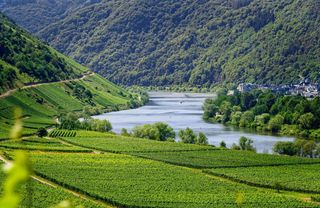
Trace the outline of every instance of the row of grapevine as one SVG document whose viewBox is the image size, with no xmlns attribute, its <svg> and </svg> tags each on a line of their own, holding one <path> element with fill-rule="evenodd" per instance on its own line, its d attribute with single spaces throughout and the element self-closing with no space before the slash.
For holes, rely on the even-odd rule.
<svg viewBox="0 0 320 208">
<path fill-rule="evenodd" d="M 188 144 L 173 142 L 165 142 L 152 140 L 135 138 L 131 137 L 123 137 L 116 135 L 111 135 L 111 134 L 103 136 L 97 137 L 85 136 L 79 137 L 77 133 L 77 137 L 73 138 L 65 138 L 66 141 L 74 143 L 76 145 L 84 146 L 90 148 L 96 149 L 101 151 L 114 152 L 125 152 L 129 153 L 136 152 L 159 152 L 168 151 L 175 152 L 182 151 L 211 150 L 218 150 L 210 146 L 200 145 Z"/>
<path fill-rule="evenodd" d="M 200 172 L 196 172 L 192 170 L 159 162 L 147 160 L 126 155 L 106 153 L 104 154 L 67 154 L 63 153 L 59 154 L 44 154 L 33 152 L 31 156 L 36 172 L 43 177 L 60 184 L 65 187 L 101 200 L 106 201 L 114 205 L 122 207 L 226 207 L 291 207 L 317 207 L 311 204 L 287 197 L 275 194 L 274 191 L 258 190 L 255 188 L 241 184 L 217 180 L 205 176 Z"/>
<path fill-rule="evenodd" d="M 320 194 L 320 181 L 318 180 L 320 168 L 320 164 L 306 164 L 304 165 L 288 165 L 275 167 L 269 166 L 262 167 L 230 168 L 216 168 L 212 169 L 204 170 L 206 173 L 221 177 L 227 178 L 234 181 L 246 184 L 253 186 L 283 190 L 302 192 L 314 194 Z"/>
<path fill-rule="evenodd" d="M 0 142 L 0 147 L 3 148 L 10 149 L 31 150 L 37 150 L 49 152 L 91 152 L 93 151 L 87 149 L 75 146 L 67 145 L 53 139 L 48 140 L 48 141 L 55 140 L 51 142 L 42 142 L 44 141 L 38 142 L 34 142 L 36 141 L 31 139 L 29 140 L 9 140 Z"/>
<path fill-rule="evenodd" d="M 75 137 L 77 133 L 76 131 L 71 131 L 59 130 L 55 130 L 53 131 L 48 135 L 51 137 Z"/>
</svg>

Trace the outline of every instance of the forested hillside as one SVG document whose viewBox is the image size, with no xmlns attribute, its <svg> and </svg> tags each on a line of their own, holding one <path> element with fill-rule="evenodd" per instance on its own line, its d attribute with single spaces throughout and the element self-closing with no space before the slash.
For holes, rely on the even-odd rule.
<svg viewBox="0 0 320 208">
<path fill-rule="evenodd" d="M 0 14 L 0 124 L 0 138 L 7 137 L 10 129 L 13 123 L 14 111 L 17 107 L 23 110 L 22 114 L 24 126 L 24 134 L 34 133 L 39 127 L 55 125 L 55 118 L 73 112 L 82 112 L 89 115 L 103 113 L 101 112 L 137 107 L 147 100 L 136 93 L 130 93 L 98 75 L 93 73 L 87 68 L 82 66 L 71 59 L 61 54 L 39 40 L 33 37 L 13 23 L 7 18 Z"/>
<path fill-rule="evenodd" d="M 80 8 L 44 28 L 43 24 L 36 29 L 23 22 L 18 14 L 14 12 L 26 7 L 25 3 L 12 6 L 5 6 L 5 11 L 10 11 L 9 15 L 28 29 L 35 31 L 37 35 L 58 49 L 90 67 L 95 71 L 116 82 L 128 85 L 138 84 L 143 85 L 160 85 L 183 84 L 208 86 L 214 83 L 228 82 L 289 83 L 298 82 L 300 76 L 310 77 L 315 83 L 318 77 L 320 68 L 320 2 L 316 0 L 281 0 L 271 1 L 249 0 L 160 0 L 112 1 L 102 0 L 93 2 L 88 5 L 81 4 Z M 50 14 L 26 11 L 25 16 L 32 22 L 37 22 L 39 17 L 48 18 Z M 42 5 L 39 1 L 27 5 L 36 8 Z"/>
<path fill-rule="evenodd" d="M 62 19 L 74 10 L 82 6 L 88 5 L 96 1 L 92 0 L 93 1 L 87 0 L 0 0 L 0 6 L 1 10 L 9 16 L 14 18 L 17 23 L 24 26 L 27 30 L 34 33 L 40 30 L 50 24 Z"/>
<path fill-rule="evenodd" d="M 4 16 L 0 13 L 0 90 L 0 94 L 9 89 L 22 86 L 29 83 L 48 82 L 70 79 L 80 77 L 87 69 L 63 56 L 37 39 L 32 37 L 11 22 Z"/>
</svg>

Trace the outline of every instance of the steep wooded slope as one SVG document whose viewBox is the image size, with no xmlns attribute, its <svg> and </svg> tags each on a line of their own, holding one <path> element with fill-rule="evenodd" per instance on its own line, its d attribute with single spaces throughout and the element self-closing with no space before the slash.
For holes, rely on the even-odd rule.
<svg viewBox="0 0 320 208">
<path fill-rule="evenodd" d="M 21 108 L 23 112 L 24 134 L 34 133 L 39 127 L 52 125 L 55 123 L 54 118 L 62 114 L 66 114 L 73 111 L 85 111 L 90 114 L 95 114 L 107 111 L 130 108 L 142 104 L 137 94 L 132 94 L 105 79 L 58 52 L 37 39 L 33 37 L 13 23 L 2 14 L 0 17 L 0 122 L 0 138 L 7 137 L 10 129 L 13 123 L 13 112 L 16 107 Z"/>
<path fill-rule="evenodd" d="M 231 0 L 227 1 L 217 0 L 143 0 L 127 1 L 119 0 L 117 1 L 103 1 L 81 7 L 73 13 L 37 32 L 38 35 L 59 50 L 71 56 L 90 67 L 95 71 L 116 82 L 124 84 L 157 85 L 184 84 L 207 86 L 217 82 L 293 83 L 299 81 L 299 75 L 307 76 L 316 82 L 320 68 L 320 0 L 281 0 L 271 1 L 249 0 Z M 29 17 L 34 15 L 27 13 Z"/>
</svg>

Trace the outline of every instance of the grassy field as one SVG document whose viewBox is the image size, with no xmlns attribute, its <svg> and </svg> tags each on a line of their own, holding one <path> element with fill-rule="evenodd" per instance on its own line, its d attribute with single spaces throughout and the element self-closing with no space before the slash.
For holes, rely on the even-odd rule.
<svg viewBox="0 0 320 208">
<path fill-rule="evenodd" d="M 253 152 L 247 151 L 220 150 L 219 150 L 213 151 L 194 151 L 190 152 L 186 151 L 176 152 L 153 152 L 135 153 L 135 155 L 155 160 L 162 161 L 178 165 L 200 168 L 208 168 L 239 167 L 262 166 L 266 166 L 285 165 L 289 164 L 312 163 L 320 163 L 320 159 L 311 159 L 299 157 L 279 156 L 275 155 L 263 154 L 257 154 Z"/>
<path fill-rule="evenodd" d="M 77 154 L 55 153 L 32 153 L 31 157 L 36 171 L 48 179 L 53 180 L 66 187 L 124 207 L 237 207 L 236 201 L 240 193 L 243 197 L 242 202 L 242 207 L 317 207 L 314 205 L 305 203 L 270 192 L 260 190 L 244 185 L 214 179 L 201 173 L 201 171 L 197 171 L 187 168 L 179 167 L 145 159 L 141 159 L 126 155 L 108 153 L 104 154 Z"/>
<path fill-rule="evenodd" d="M 275 188 L 276 185 L 278 188 L 286 190 L 292 190 L 306 192 L 320 193 L 320 182 L 319 178 L 320 164 L 316 164 L 314 165 L 294 165 L 275 167 L 261 167 L 239 168 L 218 169 L 214 169 L 206 170 L 206 172 L 216 175 L 229 178 L 240 181 L 240 182 L 264 187 L 268 187 Z"/>
<path fill-rule="evenodd" d="M 103 151 L 114 152 L 131 152 L 129 153 L 138 152 L 151 152 L 174 151 L 183 151 L 206 150 L 214 150 L 215 148 L 208 146 L 195 145 L 179 143 L 167 142 L 155 141 L 146 139 L 142 139 L 130 137 L 125 137 L 117 135 L 109 134 L 102 135 L 99 137 L 94 137 L 92 133 L 87 133 L 90 135 L 86 137 L 83 132 L 75 137 L 68 137 L 62 139 L 68 142 L 85 147 L 92 148 Z"/>
</svg>

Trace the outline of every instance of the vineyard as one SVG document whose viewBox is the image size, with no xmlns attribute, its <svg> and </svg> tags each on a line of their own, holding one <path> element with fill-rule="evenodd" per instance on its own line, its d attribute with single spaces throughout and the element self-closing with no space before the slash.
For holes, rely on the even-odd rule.
<svg viewBox="0 0 320 208">
<path fill-rule="evenodd" d="M 311 160 L 307 158 L 281 156 L 265 154 L 257 154 L 253 152 L 247 151 L 220 150 L 219 150 L 214 151 L 194 151 L 190 152 L 186 151 L 176 152 L 157 152 L 135 153 L 135 155 L 142 157 L 165 162 L 173 164 L 191 167 L 202 168 L 224 168 L 239 167 L 262 166 L 275 166 L 292 164 L 315 163 L 320 163 L 320 159 Z"/>
<path fill-rule="evenodd" d="M 76 132 L 76 131 L 59 130 L 58 130 L 53 130 L 55 131 L 50 132 L 49 136 L 54 138 L 57 137 L 75 137 L 77 133 Z"/>
<path fill-rule="evenodd" d="M 25 196 L 23 199 L 22 204 L 19 208 L 28 208 L 30 207 L 30 203 L 32 204 L 32 208 L 48 208 L 59 203 L 60 202 L 67 199 L 72 202 L 75 206 L 81 205 L 88 208 L 99 208 L 106 207 L 97 203 L 91 202 L 93 201 L 83 200 L 66 191 L 61 188 L 57 187 L 52 187 L 41 183 L 36 181 L 31 181 L 28 185 L 33 188 L 33 191 L 31 200 L 27 197 L 26 186 L 23 186 L 20 191 Z M 1 171 L 0 174 L 0 183 L 3 184 L 3 179 L 4 181 L 5 176 Z M 3 192 L 2 188 L 1 186 L 0 191 Z"/>
<path fill-rule="evenodd" d="M 107 136 L 101 137 L 78 137 L 64 138 L 62 139 L 73 144 L 82 146 L 83 147 L 92 148 L 98 150 L 110 152 L 151 152 L 174 151 L 184 151 L 205 150 L 213 150 L 214 148 L 209 146 L 205 146 L 186 144 L 181 143 L 165 142 L 156 141 L 144 139 L 135 138 L 131 137 L 126 137 L 110 134 L 105 135 Z"/>
<path fill-rule="evenodd" d="M 319 176 L 320 164 L 313 165 L 292 165 L 276 167 L 261 167 L 239 168 L 218 169 L 214 169 L 206 170 L 206 172 L 239 181 L 243 183 L 252 184 L 263 187 L 277 188 L 285 190 L 290 190 L 311 193 L 316 193 L 320 194 L 320 183 Z"/>
<path fill-rule="evenodd" d="M 236 207 L 236 199 L 238 194 L 244 192 L 243 206 L 248 207 L 290 207 L 307 206 L 302 202 L 277 195 L 271 192 L 261 191 L 257 189 L 243 185 L 213 179 L 197 171 L 180 167 L 169 165 L 159 162 L 141 159 L 126 155 L 106 153 L 107 154 L 51 154 L 33 153 L 31 156 L 36 171 L 42 176 L 50 180 L 53 180 L 66 187 L 122 207 L 232 207 Z"/>
<path fill-rule="evenodd" d="M 0 147 L 9 149 L 13 149 L 34 150 L 48 151 L 69 152 L 91 152 L 93 151 L 80 147 L 73 146 L 66 144 L 61 143 L 57 140 L 50 139 L 50 140 L 46 139 L 34 138 L 27 138 L 29 139 L 17 140 L 5 140 L 0 142 Z"/>
<path fill-rule="evenodd" d="M 163 142 L 116 135 L 112 133 L 106 133 L 86 131 L 53 130 L 48 137 L 42 138 L 34 137 L 26 137 L 20 140 L 0 140 L 0 148 L 3 153 L 3 157 L 12 158 L 12 149 L 21 149 L 28 150 L 36 176 L 53 184 L 56 188 L 47 185 L 36 181 L 32 181 L 34 207 L 48 207 L 62 200 L 67 199 L 73 201 L 75 205 L 97 208 L 109 206 L 134 208 L 139 207 L 250 207 L 291 207 L 319 207 L 319 186 L 318 173 L 320 169 L 320 160 L 316 159 L 260 154 L 247 151 L 236 151 L 221 149 L 203 145 L 194 145 L 172 142 Z M 74 196 L 70 192 L 90 198 L 90 200 Z M 27 207 L 29 199 L 25 198 L 22 207 Z M 278 190 L 290 190 L 295 192 L 282 192 L 278 193 Z M 27 197 L 24 187 L 21 191 Z M 64 193 L 67 189 L 68 193 Z"/>
</svg>

